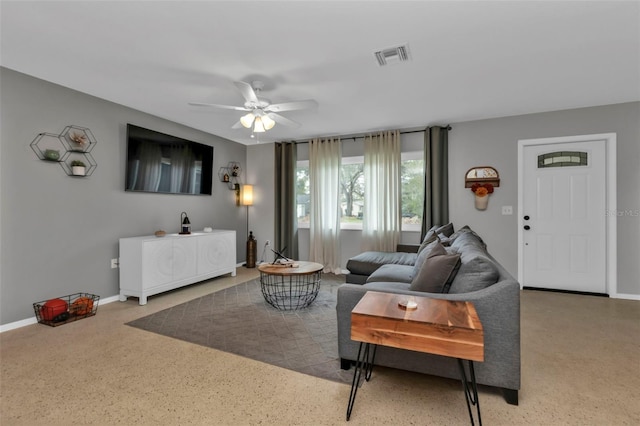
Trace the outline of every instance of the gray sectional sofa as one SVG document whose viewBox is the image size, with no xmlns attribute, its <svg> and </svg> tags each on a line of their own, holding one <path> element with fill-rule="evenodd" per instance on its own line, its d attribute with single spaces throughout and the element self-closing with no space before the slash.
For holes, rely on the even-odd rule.
<svg viewBox="0 0 640 426">
<path fill-rule="evenodd" d="M 351 311 L 368 290 L 431 297 L 440 299 L 469 301 L 473 303 L 483 325 L 485 344 L 485 362 L 476 363 L 476 376 L 478 384 L 501 388 L 508 403 L 517 405 L 521 373 L 520 338 L 520 285 L 488 252 L 482 238 L 466 226 L 454 233 L 452 224 L 442 227 L 432 227 L 416 253 L 397 252 L 393 253 L 366 252 L 350 260 L 347 266 L 351 273 L 347 278 L 347 282 L 339 287 L 337 297 L 337 311 L 339 350 L 342 368 L 349 369 L 357 357 L 359 343 L 351 340 Z M 386 347 L 378 347 L 375 364 L 455 379 L 459 379 L 458 365 L 454 359 L 428 354 Z M 446 268 L 439 267 L 444 263 L 448 264 Z M 433 266 L 441 259 L 440 266 Z"/>
</svg>

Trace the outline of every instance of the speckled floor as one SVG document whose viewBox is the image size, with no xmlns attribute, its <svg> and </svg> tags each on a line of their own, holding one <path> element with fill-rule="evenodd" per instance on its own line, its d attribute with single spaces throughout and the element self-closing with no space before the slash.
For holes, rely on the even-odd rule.
<svg viewBox="0 0 640 426">
<path fill-rule="evenodd" d="M 139 306 L 136 299 L 99 306 L 97 316 L 54 328 L 38 324 L 0 334 L 1 375 L 0 425 L 128 425 L 137 424 L 160 425 L 321 425 L 344 424 L 350 386 L 316 378 L 223 352 L 150 333 L 124 325 L 129 321 L 255 277 L 258 271 L 239 268 L 237 277 L 224 277 L 151 298 L 146 306 Z M 481 387 L 480 399 L 484 425 L 640 425 L 640 405 L 636 394 L 640 384 L 640 302 L 524 290 L 522 294 L 522 387 L 519 406 L 507 405 L 499 394 Z M 370 381 L 359 390 L 350 424 L 467 425 L 469 421 L 459 382 L 395 370 L 378 368 Z"/>
</svg>

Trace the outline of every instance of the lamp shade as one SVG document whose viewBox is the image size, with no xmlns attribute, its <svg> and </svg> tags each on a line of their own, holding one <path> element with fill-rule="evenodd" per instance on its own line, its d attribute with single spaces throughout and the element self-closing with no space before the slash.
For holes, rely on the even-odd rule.
<svg viewBox="0 0 640 426">
<path fill-rule="evenodd" d="M 255 118 L 254 128 L 254 132 L 259 133 L 265 132 L 265 129 L 263 123 L 262 118 L 258 116 L 258 117 Z"/>
<path fill-rule="evenodd" d="M 246 128 L 250 128 L 254 120 L 255 116 L 251 112 L 241 117 L 240 120 L 241 124 Z"/>
<path fill-rule="evenodd" d="M 253 205 L 253 185 L 242 185 L 241 190 L 240 199 L 241 205 L 243 205 L 248 206 Z"/>
<path fill-rule="evenodd" d="M 275 124 L 275 122 L 272 118 L 265 114 L 265 115 L 261 117 L 261 120 L 265 130 L 269 130 L 273 128 Z"/>
</svg>

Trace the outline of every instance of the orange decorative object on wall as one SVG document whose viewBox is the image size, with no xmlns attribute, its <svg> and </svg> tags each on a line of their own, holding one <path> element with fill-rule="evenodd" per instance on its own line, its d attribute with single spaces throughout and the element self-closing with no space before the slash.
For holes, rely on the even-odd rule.
<svg viewBox="0 0 640 426">
<path fill-rule="evenodd" d="M 42 319 L 48 321 L 52 321 L 56 317 L 61 314 L 67 312 L 68 306 L 67 302 L 63 300 L 58 298 L 49 300 L 43 305 L 40 312 Z"/>
</svg>

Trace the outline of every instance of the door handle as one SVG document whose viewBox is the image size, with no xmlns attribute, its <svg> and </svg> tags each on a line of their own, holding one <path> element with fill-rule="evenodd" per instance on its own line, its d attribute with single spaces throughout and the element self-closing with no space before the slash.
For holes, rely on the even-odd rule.
<svg viewBox="0 0 640 426">
<path fill-rule="evenodd" d="M 524 228 L 524 230 L 530 230 L 531 229 L 529 225 L 525 225 Z"/>
</svg>

